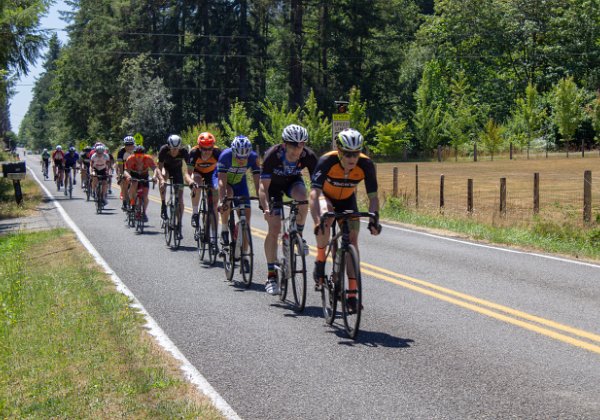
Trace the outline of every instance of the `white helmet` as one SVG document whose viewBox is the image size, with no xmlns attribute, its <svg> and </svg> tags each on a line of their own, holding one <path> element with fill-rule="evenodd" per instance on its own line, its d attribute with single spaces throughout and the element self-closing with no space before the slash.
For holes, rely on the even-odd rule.
<svg viewBox="0 0 600 420">
<path fill-rule="evenodd" d="M 338 135 L 336 139 L 336 143 L 339 150 L 353 152 L 362 150 L 364 140 L 362 135 L 356 130 L 352 128 L 347 128 L 349 129 L 342 130 Z"/>
<path fill-rule="evenodd" d="M 243 135 L 239 135 L 234 138 L 231 145 L 231 148 L 235 157 L 239 159 L 243 159 L 247 158 L 252 150 L 252 146 L 250 141 L 247 137 Z"/>
<path fill-rule="evenodd" d="M 180 148 L 182 144 L 182 140 L 180 136 L 176 135 L 170 135 L 168 138 L 168 139 L 167 143 L 170 148 Z"/>
<path fill-rule="evenodd" d="M 61 145 L 57 145 L 56 148 L 57 151 L 61 151 L 62 150 L 62 146 Z"/>
<path fill-rule="evenodd" d="M 95 151 L 99 154 L 103 154 L 106 150 L 105 146 L 101 144 L 101 145 L 96 146 Z"/>
<path fill-rule="evenodd" d="M 130 136 L 126 136 L 123 140 L 124 145 L 127 146 L 133 145 L 135 144 L 135 140 L 134 137 Z"/>
<path fill-rule="evenodd" d="M 291 124 L 284 128 L 282 135 L 282 139 L 284 142 L 299 143 L 303 143 L 307 142 L 309 137 L 308 132 L 305 128 L 299 125 Z"/>
</svg>

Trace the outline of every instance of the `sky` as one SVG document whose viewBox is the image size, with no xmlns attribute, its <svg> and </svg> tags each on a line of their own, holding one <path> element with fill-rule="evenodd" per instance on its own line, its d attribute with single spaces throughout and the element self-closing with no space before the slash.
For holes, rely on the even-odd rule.
<svg viewBox="0 0 600 420">
<path fill-rule="evenodd" d="M 36 80 L 44 70 L 42 66 L 45 54 L 48 49 L 44 49 L 34 65 L 30 65 L 30 70 L 28 75 L 22 77 L 16 84 L 15 88 L 16 94 L 10 98 L 10 118 L 12 130 L 18 133 L 20 124 L 26 113 L 33 96 L 32 91 Z M 62 29 L 66 28 L 66 23 L 60 19 L 59 10 L 64 11 L 71 10 L 62 0 L 55 3 L 51 8 L 47 16 L 41 19 L 40 24 L 40 29 L 54 29 L 57 34 L 63 46 L 68 40 L 66 32 Z"/>
</svg>

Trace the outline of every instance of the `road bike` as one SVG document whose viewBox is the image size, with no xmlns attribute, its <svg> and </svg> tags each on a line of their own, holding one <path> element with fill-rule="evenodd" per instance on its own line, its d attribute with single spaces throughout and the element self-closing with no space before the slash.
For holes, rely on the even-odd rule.
<svg viewBox="0 0 600 420">
<path fill-rule="evenodd" d="M 145 198 L 144 195 L 144 191 L 148 186 L 150 182 L 146 179 L 138 179 L 132 178 L 131 182 L 137 182 L 137 189 L 135 201 L 133 206 L 129 206 L 127 214 L 128 225 L 131 227 L 135 227 L 136 231 L 141 234 L 144 232 L 144 223 L 145 215 L 144 202 Z"/>
<path fill-rule="evenodd" d="M 227 280 L 232 282 L 237 261 L 240 265 L 240 271 L 242 275 L 242 280 L 247 289 L 251 286 L 253 274 L 253 247 L 250 229 L 246 219 L 245 210 L 249 204 L 243 204 L 248 200 L 258 200 L 258 197 L 236 196 L 226 198 L 223 204 L 226 205 L 231 202 L 229 219 L 228 223 L 229 227 L 229 241 L 228 245 L 223 245 L 221 252 L 223 259 L 223 263 Z"/>
<path fill-rule="evenodd" d="M 63 184 L 63 180 L 64 176 L 62 176 L 64 173 L 64 167 L 62 164 L 57 166 L 57 174 L 55 180 L 56 185 L 57 187 L 57 191 L 60 191 L 60 189 Z"/>
<path fill-rule="evenodd" d="M 108 177 L 104 175 L 103 176 L 99 175 L 92 175 L 98 179 L 95 190 L 95 205 L 97 214 L 101 214 L 104 207 L 104 202 L 105 198 L 102 193 L 104 184 L 107 181 Z"/>
<path fill-rule="evenodd" d="M 173 183 L 173 178 L 170 178 L 170 182 L 165 184 L 169 189 L 169 198 L 166 205 L 167 213 L 167 219 L 162 219 L 162 225 L 164 233 L 166 245 L 174 249 L 178 249 L 182 238 L 182 233 L 181 231 L 182 227 L 181 218 L 182 212 L 180 212 L 179 208 L 181 204 L 180 202 L 179 193 L 180 188 L 185 188 L 185 184 L 177 184 Z"/>
<path fill-rule="evenodd" d="M 280 291 L 279 297 L 281 301 L 285 301 L 287 296 L 288 288 L 288 283 L 291 283 L 292 289 L 292 305 L 295 311 L 300 312 L 304 310 L 306 299 L 306 285 L 307 281 L 306 262 L 306 253 L 303 240 L 297 229 L 296 221 L 300 205 L 307 205 L 309 201 L 305 200 L 301 201 L 291 200 L 291 201 L 270 202 L 270 208 L 277 207 L 281 209 L 280 213 L 282 222 L 281 241 L 281 256 L 275 267 L 277 272 L 278 283 Z M 285 217 L 285 206 L 290 206 L 289 212 L 287 217 Z"/>
<path fill-rule="evenodd" d="M 364 217 L 375 219 L 377 217 L 375 213 L 346 211 L 341 213 L 331 212 L 324 213 L 320 219 L 320 226 L 324 226 L 326 218 L 334 218 L 341 226 L 340 231 L 336 232 L 336 222 L 331 229 L 331 238 L 327 245 L 326 252 L 327 258 L 331 255 L 333 262 L 330 275 L 325 277 L 321 293 L 324 318 L 330 326 L 336 317 L 337 302 L 340 301 L 345 330 L 349 337 L 353 339 L 358 335 L 362 309 L 362 286 L 359 256 L 356 248 L 350 241 L 349 236 L 350 232 L 349 219 L 355 220 Z M 350 279 L 354 279 L 354 284 L 350 284 Z"/>
<path fill-rule="evenodd" d="M 77 168 L 76 167 L 70 168 L 72 167 L 65 167 L 64 171 L 65 175 L 64 194 L 66 196 L 68 195 L 70 199 L 72 198 L 73 184 L 74 178 L 76 175 Z"/>
<path fill-rule="evenodd" d="M 214 209 L 214 196 L 215 192 L 208 186 L 202 185 L 198 187 L 200 192 L 199 209 L 199 220 L 194 231 L 194 239 L 196 239 L 199 258 L 201 262 L 207 262 L 211 266 L 215 264 L 219 251 L 217 240 L 217 227 L 218 229 L 217 218 Z M 205 257 L 208 253 L 208 259 L 205 261 Z"/>
<path fill-rule="evenodd" d="M 49 164 L 48 160 L 46 160 L 42 159 L 42 173 L 45 180 L 49 179 L 48 174 L 48 170 Z"/>
</svg>

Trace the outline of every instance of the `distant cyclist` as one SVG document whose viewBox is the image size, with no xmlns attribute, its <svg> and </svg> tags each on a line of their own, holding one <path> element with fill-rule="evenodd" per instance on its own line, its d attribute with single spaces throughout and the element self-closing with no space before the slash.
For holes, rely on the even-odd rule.
<svg viewBox="0 0 600 420">
<path fill-rule="evenodd" d="M 218 186 L 217 177 L 214 177 L 221 152 L 219 148 L 215 146 L 216 141 L 214 135 L 208 132 L 203 132 L 198 136 L 197 145 L 191 150 L 188 165 L 188 174 L 193 177 L 195 184 L 200 185 L 205 185 L 209 187 L 209 192 L 213 198 L 213 210 L 215 215 L 217 214 L 218 198 L 216 194 Z M 192 218 L 192 227 L 196 228 L 199 223 L 199 208 L 200 194 L 192 193 L 192 207 L 193 211 Z"/>
<path fill-rule="evenodd" d="M 96 197 L 96 199 L 101 200 L 104 205 L 108 204 L 106 199 L 108 187 L 108 178 L 110 167 L 110 158 L 104 145 L 102 144 L 96 146 L 90 160 L 90 175 L 93 176 L 92 181 L 92 191 L 96 191 L 96 188 L 99 181 L 98 177 L 105 177 L 102 188 L 102 197 Z"/>
<path fill-rule="evenodd" d="M 221 215 L 222 229 L 221 233 L 223 246 L 229 243 L 228 223 L 230 211 L 229 206 L 224 203 L 225 197 L 242 196 L 249 196 L 248 186 L 246 179 L 246 171 L 251 170 L 256 193 L 258 196 L 260 177 L 259 179 L 260 169 L 257 162 L 257 155 L 252 149 L 252 145 L 249 139 L 243 135 L 239 135 L 234 138 L 231 144 L 231 147 L 224 150 L 219 157 L 217 168 L 217 174 Z M 237 204 L 245 205 L 245 213 L 248 226 L 250 226 L 250 222 L 251 212 L 249 200 L 245 200 Z"/>
<path fill-rule="evenodd" d="M 172 178 L 175 184 L 185 184 L 193 186 L 194 182 L 187 172 L 187 164 L 189 157 L 187 148 L 183 145 L 181 137 L 175 134 L 168 136 L 167 143 L 160 148 L 158 156 L 158 166 L 159 170 L 162 174 L 163 181 L 159 182 L 159 187 L 161 198 L 161 217 L 165 220 L 167 219 L 166 204 L 165 198 L 166 194 L 166 187 L 165 182 Z M 179 198 L 179 220 L 181 221 L 183 216 L 184 204 L 183 192 L 185 188 L 180 188 L 178 192 Z M 180 235 L 182 229 L 178 229 Z M 185 173 L 184 170 L 184 163 L 185 165 Z"/>
<path fill-rule="evenodd" d="M 64 157 L 65 155 L 60 145 L 57 145 L 51 156 L 54 166 L 53 164 L 54 182 L 58 177 L 59 181 L 58 191 L 60 187 L 62 185 L 64 173 L 63 171 L 64 163 Z"/>
<path fill-rule="evenodd" d="M 80 156 L 81 181 L 81 188 L 87 188 L 87 180 L 90 170 L 89 166 L 90 160 L 90 154 L 92 150 L 92 146 L 85 146 L 82 150 Z"/>
<path fill-rule="evenodd" d="M 46 176 L 47 179 L 47 174 L 49 166 L 49 161 L 51 156 L 47 149 L 48 148 L 44 148 L 41 155 L 42 162 L 42 166 L 44 171 L 44 175 Z"/>
<path fill-rule="evenodd" d="M 119 185 L 121 190 L 120 194 L 120 198 L 122 202 L 122 209 L 125 210 L 127 209 L 128 199 L 128 186 L 129 188 L 128 179 L 124 175 L 124 164 L 128 157 L 132 155 L 135 147 L 135 139 L 131 136 L 126 136 L 123 140 L 123 147 L 118 150 L 116 164 L 117 182 Z"/>
<path fill-rule="evenodd" d="M 315 224 L 315 232 L 317 244 L 317 254 L 314 271 L 315 287 L 318 291 L 322 287 L 325 274 L 325 249 L 328 241 L 329 229 L 333 220 L 326 221 L 324 226 L 319 226 L 320 216 L 327 211 L 342 212 L 346 210 L 358 211 L 356 195 L 356 188 L 359 183 L 364 180 L 369 201 L 368 211 L 378 214 L 379 208 L 379 202 L 377 194 L 378 188 L 375 165 L 369 157 L 361 152 L 363 147 L 363 137 L 357 130 L 350 128 L 340 132 L 336 139 L 337 151 L 328 152 L 321 157 L 315 169 L 310 196 L 311 213 Z M 358 249 L 358 237 L 360 224 L 359 220 L 350 220 L 350 242 Z M 382 229 L 377 216 L 369 222 L 368 228 L 373 235 L 378 235 Z M 349 296 L 348 302 L 351 306 L 356 300 L 354 296 Z M 356 279 L 348 279 L 351 289 Z"/>
<path fill-rule="evenodd" d="M 80 156 L 76 151 L 75 147 L 71 146 L 68 150 L 67 154 L 65 155 L 64 162 L 65 171 L 69 170 L 73 171 L 72 177 L 73 185 L 76 185 L 76 169 L 77 169 Z"/>
<path fill-rule="evenodd" d="M 159 181 L 160 182 L 165 182 L 160 171 L 156 170 L 157 166 L 152 157 L 145 153 L 145 148 L 142 146 L 135 146 L 133 155 L 129 156 L 124 165 L 124 176 L 128 178 L 129 185 L 129 193 L 130 205 L 134 206 L 138 188 L 138 182 L 143 183 L 144 207 L 144 222 L 148 221 L 146 210 L 148 205 L 148 194 L 149 172 L 151 168 Z"/>
<path fill-rule="evenodd" d="M 259 196 L 265 219 L 268 224 L 268 233 L 265 239 L 264 246 L 268 272 L 265 288 L 268 294 L 279 294 L 276 269 L 277 253 L 277 242 L 281 227 L 281 206 L 268 207 L 270 201 L 281 202 L 284 194 L 298 201 L 307 200 L 307 192 L 301 172 L 306 167 L 312 177 L 318 159 L 315 153 L 305 146 L 308 140 L 308 132 L 304 127 L 294 124 L 286 126 L 282 133 L 283 143 L 274 146 L 266 151 L 262 167 Z M 308 205 L 301 205 L 299 209 L 297 220 L 298 233 L 302 235 L 308 210 Z M 308 249 L 306 243 L 303 239 L 306 252 Z"/>
</svg>

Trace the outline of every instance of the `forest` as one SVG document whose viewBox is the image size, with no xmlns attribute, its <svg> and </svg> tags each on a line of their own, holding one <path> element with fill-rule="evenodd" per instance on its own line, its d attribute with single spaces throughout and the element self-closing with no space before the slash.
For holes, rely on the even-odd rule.
<svg viewBox="0 0 600 420">
<path fill-rule="evenodd" d="M 478 150 L 492 157 L 510 148 L 578 152 L 600 146 L 600 0 L 255 0 L 178 0 L 67 0 L 72 11 L 65 13 L 69 42 L 62 46 L 54 33 L 35 27 L 35 10 L 44 14 L 47 1 L 10 1 L 2 3 L 29 4 L 34 22 L 21 31 L 40 38 L 27 56 L 17 43 L 2 43 L 3 115 L 7 115 L 11 78 L 31 61 L 45 41 L 49 49 L 43 58 L 45 72 L 35 84 L 33 100 L 18 132 L 19 141 L 35 148 L 103 141 L 115 148 L 126 134 L 142 133 L 145 145 L 154 150 L 172 133 L 179 133 L 191 144 L 201 130 L 213 130 L 223 146 L 236 134 L 245 133 L 262 148 L 280 141 L 281 128 L 292 121 L 308 127 L 312 146 L 321 152 L 330 146 L 334 101 L 348 100 L 351 125 L 364 134 L 371 154 L 385 159 L 432 158 L 440 147 L 462 155 Z M 10 6 L 4 6 L 0 23 L 3 27 L 10 18 Z M 13 58 L 24 53 L 21 62 Z"/>
</svg>

